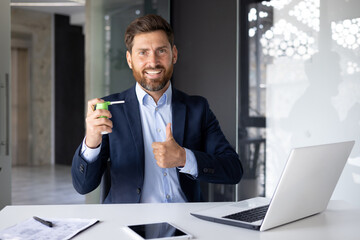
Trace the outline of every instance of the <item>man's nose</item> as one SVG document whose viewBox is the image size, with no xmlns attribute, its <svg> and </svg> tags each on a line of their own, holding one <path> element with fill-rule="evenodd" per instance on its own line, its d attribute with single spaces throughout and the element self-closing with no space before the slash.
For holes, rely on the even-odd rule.
<svg viewBox="0 0 360 240">
<path fill-rule="evenodd" d="M 154 68 L 155 68 L 155 67 L 159 62 L 158 63 L 159 59 L 156 53 L 154 52 L 150 54 L 148 60 L 150 66 Z"/>
</svg>

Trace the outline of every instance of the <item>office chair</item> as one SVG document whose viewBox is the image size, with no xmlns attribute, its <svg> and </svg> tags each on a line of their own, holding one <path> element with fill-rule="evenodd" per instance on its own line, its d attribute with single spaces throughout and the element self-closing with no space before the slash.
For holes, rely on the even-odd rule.
<svg viewBox="0 0 360 240">
<path fill-rule="evenodd" d="M 105 200 L 109 192 L 111 185 L 111 177 L 110 168 L 111 164 L 110 159 L 108 159 L 107 164 L 107 166 L 103 174 L 100 186 L 100 203 L 104 203 Z"/>
</svg>

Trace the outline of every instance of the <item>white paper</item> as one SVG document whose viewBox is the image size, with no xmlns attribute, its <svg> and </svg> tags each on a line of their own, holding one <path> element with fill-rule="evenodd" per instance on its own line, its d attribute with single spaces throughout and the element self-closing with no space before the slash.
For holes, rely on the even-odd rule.
<svg viewBox="0 0 360 240">
<path fill-rule="evenodd" d="M 31 218 L 14 226 L 8 228 L 0 231 L 0 240 L 51 240 L 65 240 L 70 239 L 77 234 L 98 222 L 98 219 L 79 219 L 75 218 L 57 219 L 50 219 L 46 218 L 45 220 L 53 222 L 53 227 L 49 227 Z"/>
</svg>

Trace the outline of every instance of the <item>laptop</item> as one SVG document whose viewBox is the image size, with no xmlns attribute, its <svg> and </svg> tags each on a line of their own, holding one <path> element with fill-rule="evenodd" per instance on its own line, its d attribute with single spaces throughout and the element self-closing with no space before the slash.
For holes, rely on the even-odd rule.
<svg viewBox="0 0 360 240">
<path fill-rule="evenodd" d="M 353 147 L 355 141 L 343 142 L 298 148 L 293 149 L 290 154 L 275 191 L 271 199 L 259 197 L 215 207 L 195 212 L 191 212 L 192 215 L 201 219 L 246 228 L 263 231 L 285 224 L 319 213 L 325 210 Z"/>
</svg>

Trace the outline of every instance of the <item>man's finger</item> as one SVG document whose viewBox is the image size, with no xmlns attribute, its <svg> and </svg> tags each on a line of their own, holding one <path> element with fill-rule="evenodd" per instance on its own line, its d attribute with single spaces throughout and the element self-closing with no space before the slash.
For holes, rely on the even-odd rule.
<svg viewBox="0 0 360 240">
<path fill-rule="evenodd" d="M 152 148 L 155 150 L 156 149 L 162 148 L 163 144 L 162 142 L 153 142 L 152 144 Z"/>
<path fill-rule="evenodd" d="M 92 124 L 95 126 L 103 126 L 101 125 L 107 126 L 112 128 L 113 127 L 113 123 L 110 119 L 106 118 L 96 118 L 98 119 L 94 119 Z"/>
<path fill-rule="evenodd" d="M 91 116 L 91 117 L 96 119 L 99 118 L 105 117 L 107 118 L 111 118 L 112 116 L 110 111 L 108 110 L 102 109 L 98 109 L 96 110 L 90 114 L 88 115 Z"/>
<path fill-rule="evenodd" d="M 157 147 L 157 143 L 155 142 L 153 142 L 151 146 L 152 146 L 153 149 Z"/>
<path fill-rule="evenodd" d="M 171 129 L 171 123 L 168 123 L 166 127 L 166 140 L 165 141 L 171 140 L 173 137 Z"/>
<path fill-rule="evenodd" d="M 89 100 L 88 103 L 88 107 L 87 109 L 88 115 L 94 111 L 95 111 L 95 105 L 98 103 L 104 102 L 104 100 L 99 98 L 94 98 L 96 99 Z"/>
</svg>

